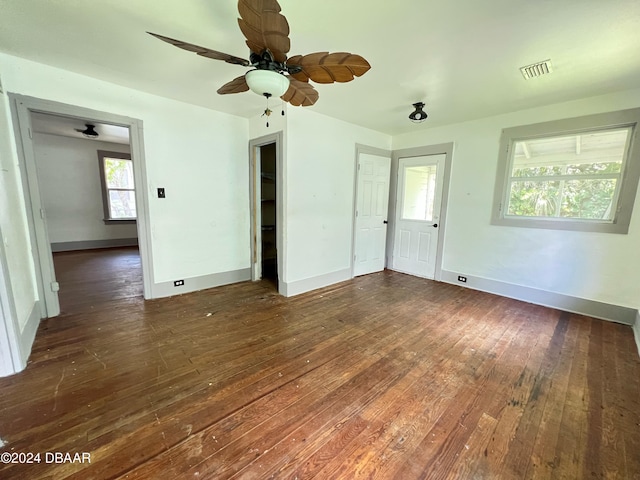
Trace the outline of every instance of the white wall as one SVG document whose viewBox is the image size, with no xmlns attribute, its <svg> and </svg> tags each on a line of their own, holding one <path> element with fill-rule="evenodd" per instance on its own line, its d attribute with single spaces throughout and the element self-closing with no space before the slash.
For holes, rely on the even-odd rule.
<svg viewBox="0 0 640 480">
<path fill-rule="evenodd" d="M 18 325 L 23 328 L 26 323 L 38 297 L 35 275 L 30 248 L 30 238 L 26 220 L 26 213 L 15 145 L 13 140 L 8 101 L 6 95 L 0 95 L 0 222 L 7 262 L 7 268 L 10 279 Z M 5 76 L 3 74 L 3 84 L 6 90 Z"/>
<path fill-rule="evenodd" d="M 287 182 L 286 214 L 287 218 L 287 253 L 285 282 L 290 283 L 336 272 L 342 272 L 350 268 L 353 222 L 356 143 L 387 150 L 391 149 L 391 136 L 330 118 L 308 109 L 291 107 L 287 111 L 287 148 L 286 152 Z"/>
<path fill-rule="evenodd" d="M 640 106 L 640 89 L 554 105 L 437 128 L 428 128 L 393 138 L 393 150 L 454 141 L 454 149 L 448 213 L 444 247 L 443 269 L 480 277 L 625 307 L 640 308 L 640 256 L 637 249 L 640 244 L 640 194 L 636 197 L 635 208 L 628 235 L 547 230 L 497 226 L 490 225 L 490 221 L 496 176 L 499 139 L 503 128 Z"/>
<path fill-rule="evenodd" d="M 104 212 L 97 150 L 103 150 L 124 153 L 131 153 L 128 145 L 38 133 L 33 134 L 34 150 L 41 195 L 46 213 L 49 238 L 51 243 L 128 238 L 137 238 L 137 225 L 104 225 Z"/>
<path fill-rule="evenodd" d="M 151 235 L 154 277 L 152 281 L 156 283 L 249 268 L 249 217 L 247 148 L 248 140 L 248 120 L 241 118 L 145 93 L 0 53 L 0 69 L 3 73 L 3 83 L 6 91 L 79 106 L 140 119 L 144 122 L 144 143 L 149 193 L 149 222 L 152 227 Z M 166 188 L 166 199 L 156 198 L 156 187 Z M 23 214 L 12 212 L 17 221 L 24 222 Z"/>
<path fill-rule="evenodd" d="M 37 307 L 38 294 L 30 248 L 30 237 L 26 221 L 26 213 L 23 197 L 16 151 L 12 135 L 8 98 L 4 93 L 0 91 L 0 230 L 1 236 L 0 257 L 0 350 L 0 376 L 9 375 L 24 366 L 20 364 L 24 357 L 20 347 L 23 342 L 23 336 L 30 336 L 25 327 Z"/>
</svg>

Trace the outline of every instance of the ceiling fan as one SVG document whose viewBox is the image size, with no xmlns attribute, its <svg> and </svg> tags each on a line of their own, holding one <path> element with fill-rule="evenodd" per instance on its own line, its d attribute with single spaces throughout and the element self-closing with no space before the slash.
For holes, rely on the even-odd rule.
<svg viewBox="0 0 640 480">
<path fill-rule="evenodd" d="M 85 137 L 90 138 L 97 138 L 99 135 L 97 131 L 95 131 L 95 125 L 91 124 L 85 124 L 85 128 L 84 130 L 76 128 L 75 131 L 80 133 L 84 135 Z"/>
<path fill-rule="evenodd" d="M 238 8 L 240 16 L 238 23 L 251 53 L 249 60 L 153 33 L 148 33 L 161 40 L 182 49 L 193 52 L 201 56 L 247 67 L 254 68 L 242 76 L 238 77 L 219 88 L 216 92 L 221 95 L 245 92 L 250 89 L 257 94 L 267 97 L 279 97 L 295 106 L 311 106 L 318 100 L 319 94 L 309 81 L 320 83 L 348 82 L 370 70 L 370 64 L 361 56 L 343 52 L 334 53 L 320 52 L 286 58 L 290 48 L 288 20 L 280 13 L 281 7 L 276 0 L 238 0 Z"/>
</svg>

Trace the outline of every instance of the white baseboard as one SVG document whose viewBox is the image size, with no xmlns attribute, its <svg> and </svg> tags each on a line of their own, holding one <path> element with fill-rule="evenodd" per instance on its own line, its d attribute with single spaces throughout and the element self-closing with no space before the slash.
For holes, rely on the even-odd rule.
<svg viewBox="0 0 640 480">
<path fill-rule="evenodd" d="M 351 279 L 351 268 L 345 269 L 305 279 L 292 282 L 281 282 L 280 285 L 279 293 L 287 297 L 298 295 L 310 291 L 328 286 L 337 283 Z"/>
<path fill-rule="evenodd" d="M 60 252 L 82 250 L 119 247 L 130 246 L 138 246 L 138 238 L 120 238 L 118 239 L 92 240 L 63 242 L 51 243 L 52 252 Z"/>
<path fill-rule="evenodd" d="M 556 293 L 524 286 L 516 285 L 485 278 L 471 276 L 467 274 L 443 270 L 441 280 L 447 283 L 483 291 L 535 304 L 601 319 L 629 325 L 636 323 L 637 309 L 610 304 Z M 467 278 L 465 283 L 458 281 L 458 274 Z"/>
<path fill-rule="evenodd" d="M 237 270 L 217 273 L 196 277 L 179 279 L 184 281 L 184 285 L 178 286 L 174 286 L 174 281 L 157 283 L 152 285 L 152 293 L 151 298 L 159 298 L 192 292 L 234 283 L 251 280 L 251 268 Z"/>
<path fill-rule="evenodd" d="M 638 310 L 635 322 L 633 326 L 633 330 L 638 351 L 638 352 L 640 356 L 640 310 Z"/>
</svg>

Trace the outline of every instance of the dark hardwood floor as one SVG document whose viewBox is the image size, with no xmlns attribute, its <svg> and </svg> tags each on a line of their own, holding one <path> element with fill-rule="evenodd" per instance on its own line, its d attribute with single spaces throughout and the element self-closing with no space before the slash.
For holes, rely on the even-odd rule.
<svg viewBox="0 0 640 480">
<path fill-rule="evenodd" d="M 0 437 L 6 444 L 1 452 L 41 452 L 41 464 L 0 464 L 0 478 L 149 479 L 199 478 L 436 479 L 640 479 L 640 363 L 631 328 L 388 271 L 363 277 L 288 299 L 277 295 L 270 284 L 249 282 L 148 302 L 131 293 L 136 281 L 115 282 L 103 291 L 94 282 L 96 269 L 88 259 L 75 282 L 63 316 L 42 321 L 26 371 L 0 381 Z M 45 452 L 90 454 L 91 463 L 45 463 Z M 55 267 L 74 269 L 71 261 Z"/>
<path fill-rule="evenodd" d="M 54 253 L 54 264 L 57 280 L 60 284 L 59 296 L 62 314 L 74 314 L 93 309 L 115 301 L 137 297 L 141 298 L 143 294 L 142 279 L 142 270 L 138 247 L 121 247 L 108 249 L 75 251 Z"/>
</svg>

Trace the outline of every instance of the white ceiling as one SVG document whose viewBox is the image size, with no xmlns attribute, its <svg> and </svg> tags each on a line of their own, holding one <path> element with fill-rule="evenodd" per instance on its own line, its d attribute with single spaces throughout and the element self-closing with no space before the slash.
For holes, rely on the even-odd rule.
<svg viewBox="0 0 640 480">
<path fill-rule="evenodd" d="M 33 132 L 62 136 L 86 140 L 87 141 L 99 141 L 129 145 L 129 129 L 126 127 L 98 123 L 93 121 L 76 118 L 33 112 L 31 116 Z M 96 139 L 88 138 L 76 130 L 85 130 L 87 124 L 94 125 L 94 129 L 99 135 Z"/>
<path fill-rule="evenodd" d="M 372 65 L 370 72 L 348 84 L 318 85 L 320 100 L 311 110 L 387 133 L 393 134 L 637 87 L 640 83 L 640 0 L 396 0 L 324 0 L 320 1 L 280 0 L 282 11 L 290 23 L 291 55 L 325 51 L 347 51 L 364 56 Z M 236 0 L 107 0 L 100 2 L 72 0 L 0 0 L 0 51 L 144 91 L 250 118 L 264 110 L 264 99 L 249 92 L 224 96 L 215 94 L 218 87 L 246 71 L 242 67 L 200 57 L 157 40 L 144 32 L 150 31 L 246 58 L 249 53 L 237 24 Z M 526 81 L 519 71 L 519 67 L 550 58 L 555 72 L 550 75 Z M 412 124 L 407 118 L 415 101 L 424 101 L 429 118 L 421 125 Z"/>
</svg>

